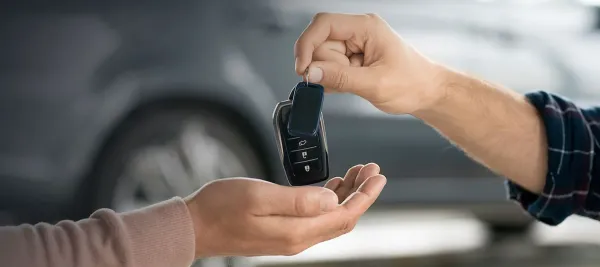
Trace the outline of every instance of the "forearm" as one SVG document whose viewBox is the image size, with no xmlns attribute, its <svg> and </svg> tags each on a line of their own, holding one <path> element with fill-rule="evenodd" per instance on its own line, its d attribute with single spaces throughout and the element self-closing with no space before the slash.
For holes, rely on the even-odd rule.
<svg viewBox="0 0 600 267">
<path fill-rule="evenodd" d="M 417 112 L 414 115 L 433 127 L 468 154 L 472 158 L 499 174 L 511 180 L 534 193 L 541 193 L 544 186 L 547 169 L 547 145 L 543 122 L 535 109 L 524 96 L 503 87 L 485 82 L 454 71 L 443 69 L 443 73 L 444 98 L 431 108 Z"/>
<path fill-rule="evenodd" d="M 162 203 L 129 213 L 119 214 L 109 210 L 99 210 L 88 219 L 76 222 L 66 220 L 55 225 L 46 224 L 26 225 L 0 228 L 0 265 L 4 266 L 53 267 L 84 266 L 145 267 L 154 266 L 158 267 L 167 266 L 189 266 L 194 258 L 194 230 L 185 203 L 180 199 L 173 199 Z"/>
<path fill-rule="evenodd" d="M 521 95 L 500 86 L 487 83 L 456 72 L 442 71 L 442 96 L 433 107 L 412 114 L 435 128 L 474 159 L 501 175 L 509 179 L 507 186 L 509 197 L 517 202 L 535 218 L 550 225 L 557 225 L 574 213 L 600 220 L 600 159 L 595 154 L 600 136 L 600 108 L 583 109 L 564 97 L 541 91 Z"/>
</svg>

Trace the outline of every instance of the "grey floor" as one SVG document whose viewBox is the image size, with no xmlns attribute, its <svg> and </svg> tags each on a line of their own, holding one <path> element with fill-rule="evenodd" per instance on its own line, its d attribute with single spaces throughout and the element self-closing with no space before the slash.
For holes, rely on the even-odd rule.
<svg viewBox="0 0 600 267">
<path fill-rule="evenodd" d="M 578 267 L 600 267 L 600 223 L 584 218 L 574 217 L 557 227 L 550 227 L 537 224 L 528 235 L 518 236 L 505 240 L 501 243 L 490 243 L 489 234 L 480 222 L 464 214 L 455 214 L 447 212 L 410 213 L 399 211 L 381 211 L 367 214 L 359 223 L 353 232 L 337 239 L 320 244 L 298 255 L 290 257 L 262 257 L 249 259 L 252 266 L 275 267 L 335 267 L 339 266 L 352 267 L 388 266 L 417 267 L 480 267 Z"/>
</svg>

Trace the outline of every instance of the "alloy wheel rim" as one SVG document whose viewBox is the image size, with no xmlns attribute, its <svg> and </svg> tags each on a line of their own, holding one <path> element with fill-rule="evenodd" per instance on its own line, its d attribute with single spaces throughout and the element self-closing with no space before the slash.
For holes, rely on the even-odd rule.
<svg viewBox="0 0 600 267">
<path fill-rule="evenodd" d="M 249 173 L 243 162 L 228 145 L 223 143 L 218 137 L 212 136 L 200 122 L 191 121 L 184 124 L 180 135 L 172 142 L 162 145 L 156 145 L 144 148 L 138 151 L 126 162 L 123 177 L 119 177 L 112 202 L 114 209 L 119 212 L 123 212 L 147 206 L 167 199 L 174 196 L 185 196 L 192 193 L 204 185 L 219 178 L 245 176 Z"/>
</svg>

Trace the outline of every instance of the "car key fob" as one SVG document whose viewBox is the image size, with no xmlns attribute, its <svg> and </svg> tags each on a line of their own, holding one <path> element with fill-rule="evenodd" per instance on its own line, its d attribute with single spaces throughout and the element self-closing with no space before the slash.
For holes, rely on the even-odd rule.
<svg viewBox="0 0 600 267">
<path fill-rule="evenodd" d="M 304 82 L 300 82 L 294 88 L 291 93 L 289 99 L 278 103 L 275 108 L 273 115 L 273 121 L 276 140 L 282 164 L 289 182 L 293 186 L 298 186 L 314 184 L 327 180 L 329 176 L 329 169 L 328 154 L 325 127 L 321 110 L 321 103 L 308 107 L 293 106 L 294 98 L 302 95 L 298 91 L 306 88 L 307 86 L 311 88 L 323 88 L 319 85 Z M 307 104 L 304 101 L 296 101 L 297 105 Z M 308 117 L 304 117 L 301 115 L 309 115 L 317 117 L 316 122 L 314 118 Z M 290 132 L 288 126 L 293 129 L 300 129 L 300 132 L 294 131 Z M 312 108 L 318 108 L 318 112 L 310 109 Z M 314 131 L 310 129 L 315 122 Z M 305 100 L 312 99 L 309 95 Z M 289 121 L 292 117 L 296 121 Z"/>
<path fill-rule="evenodd" d="M 324 89 L 321 85 L 303 82 L 299 82 L 292 92 L 292 106 L 287 128 L 290 134 L 295 136 L 308 137 L 316 136 L 316 135 L 321 117 L 321 112 L 324 95 Z"/>
</svg>

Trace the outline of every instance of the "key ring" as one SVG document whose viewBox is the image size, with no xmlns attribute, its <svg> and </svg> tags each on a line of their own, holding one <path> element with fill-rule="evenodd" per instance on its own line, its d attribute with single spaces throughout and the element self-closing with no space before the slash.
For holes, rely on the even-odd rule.
<svg viewBox="0 0 600 267">
<path fill-rule="evenodd" d="M 305 80 L 304 82 L 306 87 L 309 87 L 309 83 L 308 81 L 309 77 L 308 68 L 307 68 L 304 73 L 303 77 Z M 288 98 L 289 100 L 293 100 L 296 91 L 296 87 L 294 87 L 291 91 Z M 297 86 L 301 86 L 302 81 L 298 83 Z"/>
<path fill-rule="evenodd" d="M 308 67 L 305 71 L 304 75 L 306 86 L 308 86 L 309 78 L 309 76 Z"/>
</svg>

